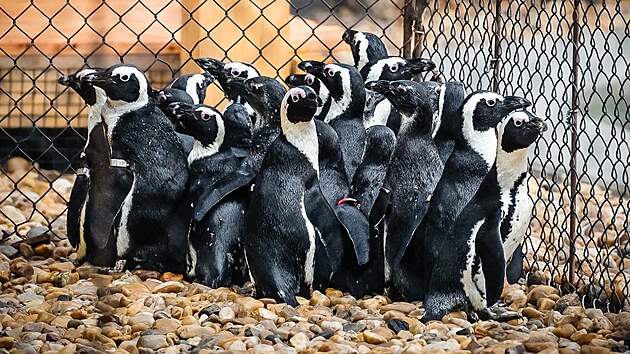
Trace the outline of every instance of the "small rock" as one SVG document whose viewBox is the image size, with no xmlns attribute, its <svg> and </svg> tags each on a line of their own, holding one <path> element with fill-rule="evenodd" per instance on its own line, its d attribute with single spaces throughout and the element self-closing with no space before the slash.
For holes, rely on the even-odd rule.
<svg viewBox="0 0 630 354">
<path fill-rule="evenodd" d="M 240 297 L 234 300 L 234 302 L 240 306 L 242 312 L 246 315 L 254 312 L 258 310 L 259 309 L 264 307 L 264 303 L 251 297 Z"/>
<path fill-rule="evenodd" d="M 27 279 L 29 279 L 33 276 L 34 272 L 34 271 L 33 267 L 29 264 L 25 262 L 19 261 L 17 261 L 11 265 L 11 271 L 19 277 L 23 277 Z"/>
<path fill-rule="evenodd" d="M 177 335 L 183 339 L 187 339 L 195 337 L 205 337 L 213 335 L 216 331 L 210 327 L 204 327 L 197 325 L 190 325 L 186 326 L 182 326 L 177 329 Z"/>
<path fill-rule="evenodd" d="M 160 278 L 161 281 L 164 282 L 171 282 L 169 281 L 180 282 L 180 284 L 183 280 L 183 275 L 181 274 L 176 274 L 169 272 L 165 272 Z"/>
<path fill-rule="evenodd" d="M 387 324 L 388 328 L 392 330 L 393 332 L 397 334 L 401 331 L 409 331 L 409 324 L 405 321 L 401 319 L 396 318 L 392 318 L 388 320 Z"/>
<path fill-rule="evenodd" d="M 609 349 L 604 347 L 600 347 L 589 345 L 585 345 L 581 347 L 581 353 L 584 354 L 606 354 L 611 353 Z"/>
<path fill-rule="evenodd" d="M 413 311 L 417 308 L 417 306 L 413 304 L 405 302 L 396 302 L 394 303 L 385 305 L 381 307 L 381 311 L 384 313 L 388 311 L 397 311 L 402 313 L 407 314 Z"/>
<path fill-rule="evenodd" d="M 532 288 L 527 296 L 527 301 L 535 306 L 541 298 L 547 298 L 553 295 L 558 295 L 559 293 L 557 289 L 553 287 L 545 285 L 537 285 Z"/>
<path fill-rule="evenodd" d="M 165 332 L 166 333 L 175 333 L 178 327 L 179 328 L 180 327 L 180 323 L 176 320 L 171 318 L 161 318 L 156 320 L 154 325 L 153 328 L 161 330 Z"/>
<path fill-rule="evenodd" d="M 306 335 L 305 333 L 300 332 L 293 336 L 289 341 L 289 342 L 293 347 L 297 349 L 301 349 L 305 348 L 309 341 L 309 339 Z"/>
<path fill-rule="evenodd" d="M 219 311 L 218 315 L 220 320 L 225 321 L 234 319 L 236 315 L 234 311 L 231 307 L 224 307 Z"/>
<path fill-rule="evenodd" d="M 321 329 L 325 331 L 328 331 L 334 333 L 343 330 L 343 326 L 340 322 L 334 321 L 322 321 L 320 325 Z"/>
<path fill-rule="evenodd" d="M 557 327 L 552 330 L 552 333 L 559 337 L 567 338 L 571 338 L 572 335 L 576 332 L 576 328 L 571 324 L 564 324 L 563 326 Z"/>
<path fill-rule="evenodd" d="M 387 339 L 381 335 L 369 330 L 367 330 L 363 332 L 363 338 L 365 342 L 372 344 L 380 344 L 384 343 L 388 340 Z"/>
<path fill-rule="evenodd" d="M 0 348 L 7 349 L 12 349 L 15 345 L 17 342 L 17 340 L 16 339 L 11 337 L 6 336 L 4 337 L 0 337 Z"/>
<path fill-rule="evenodd" d="M 554 305 L 554 310 L 563 313 L 568 307 L 573 306 L 581 306 L 581 304 L 580 299 L 578 295 L 574 293 L 570 294 L 568 294 L 561 297 L 556 302 L 555 307 Z"/>
<path fill-rule="evenodd" d="M 57 262 L 50 264 L 49 267 L 48 267 L 50 271 L 65 272 L 70 272 L 74 270 L 75 266 L 70 262 Z"/>
<path fill-rule="evenodd" d="M 185 287 L 182 283 L 174 281 L 167 281 L 157 286 L 153 289 L 153 293 L 177 293 L 185 291 Z"/>
<path fill-rule="evenodd" d="M 542 318 L 546 315 L 540 311 L 539 311 L 532 307 L 527 307 L 522 310 L 522 315 L 528 318 Z"/>
<path fill-rule="evenodd" d="M 0 284 L 4 283 L 9 281 L 11 277 L 11 272 L 9 263 L 5 261 L 6 262 L 0 262 Z"/>
<path fill-rule="evenodd" d="M 359 333 L 366 329 L 366 325 L 362 323 L 348 323 L 344 325 L 343 326 L 343 330 L 344 332 L 348 332 Z"/>
<path fill-rule="evenodd" d="M 169 340 L 166 335 L 143 335 L 138 339 L 137 346 L 143 348 L 147 348 L 155 350 L 162 348 L 169 347 L 167 346 L 172 345 L 172 340 L 169 344 Z"/>
<path fill-rule="evenodd" d="M 539 299 L 537 304 L 538 310 L 544 313 L 555 308 L 556 302 L 548 298 L 542 298 L 540 299 Z"/>
<path fill-rule="evenodd" d="M 309 303 L 311 306 L 323 306 L 327 307 L 330 306 L 330 300 L 327 296 L 316 290 L 315 290 L 312 295 L 310 300 Z"/>
<path fill-rule="evenodd" d="M 34 250 L 35 254 L 42 257 L 47 258 L 50 256 L 54 248 L 54 246 L 50 244 L 46 243 L 47 244 L 42 244 L 35 247 Z"/>
<path fill-rule="evenodd" d="M 18 248 L 21 256 L 28 260 L 28 259 L 32 258 L 35 254 L 34 250 L 32 248 L 29 244 L 25 243 L 21 243 Z"/>
</svg>

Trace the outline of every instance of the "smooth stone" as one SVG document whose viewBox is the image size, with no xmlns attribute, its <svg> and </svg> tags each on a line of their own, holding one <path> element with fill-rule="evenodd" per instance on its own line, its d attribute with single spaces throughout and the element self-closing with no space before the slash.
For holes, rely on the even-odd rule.
<svg viewBox="0 0 630 354">
<path fill-rule="evenodd" d="M 554 310 L 563 313 L 568 307 L 573 306 L 581 306 L 581 302 L 578 294 L 572 293 L 573 294 L 568 294 L 561 297 L 556 302 L 555 307 L 554 305 Z"/>
<path fill-rule="evenodd" d="M 17 342 L 16 338 L 5 336 L 4 337 L 0 337 L 0 348 L 7 349 L 12 349 L 15 345 Z"/>
<path fill-rule="evenodd" d="M 183 276 L 182 274 L 175 274 L 170 272 L 166 272 L 160 277 L 160 281 L 164 282 L 168 282 L 172 281 L 177 282 L 182 282 L 184 277 Z"/>
<path fill-rule="evenodd" d="M 21 243 L 20 245 L 19 243 L 18 249 L 21 256 L 28 260 L 28 259 L 32 258 L 35 254 L 34 250 L 32 248 L 29 244 L 25 243 Z"/>
<path fill-rule="evenodd" d="M 539 299 L 537 304 L 538 310 L 542 312 L 546 312 L 551 310 L 555 308 L 556 302 L 548 298 L 543 298 Z"/>
<path fill-rule="evenodd" d="M 541 318 L 545 317 L 545 314 L 538 310 L 532 307 L 527 307 L 522 310 L 522 315 L 528 318 Z"/>
<path fill-rule="evenodd" d="M 138 347 L 147 348 L 155 350 L 167 347 L 172 344 L 172 340 L 169 344 L 169 340 L 166 335 L 142 335 L 138 340 L 137 345 Z"/>
<path fill-rule="evenodd" d="M 153 293 L 177 293 L 185 291 L 185 287 L 182 283 L 174 281 L 167 281 L 157 286 L 153 289 Z"/>
<path fill-rule="evenodd" d="M 235 312 L 234 311 L 231 307 L 224 307 L 219 311 L 218 315 L 219 319 L 223 321 L 231 320 L 235 318 L 236 316 Z"/>
<path fill-rule="evenodd" d="M 12 273 L 16 274 L 19 277 L 23 277 L 27 279 L 31 279 L 31 278 L 34 274 L 34 270 L 33 266 L 27 263 L 22 261 L 19 261 L 14 263 L 10 266 Z"/>
<path fill-rule="evenodd" d="M 36 246 L 34 249 L 35 254 L 42 257 L 47 258 L 50 256 L 54 248 L 54 246 L 50 244 L 43 244 Z"/>
<path fill-rule="evenodd" d="M 221 309 L 221 307 L 215 304 L 211 304 L 211 305 L 205 307 L 199 312 L 199 316 L 204 315 L 208 316 L 219 313 Z"/>
<path fill-rule="evenodd" d="M 243 298 L 238 298 L 234 300 L 234 303 L 239 305 L 242 312 L 246 315 L 250 313 L 252 313 L 258 310 L 259 309 L 264 307 L 264 303 L 251 297 L 241 297 Z"/>
<path fill-rule="evenodd" d="M 48 267 L 50 271 L 65 272 L 70 272 L 75 269 L 75 266 L 70 262 L 57 262 L 52 264 Z"/>
<path fill-rule="evenodd" d="M 608 348 L 600 347 L 589 345 L 585 345 L 581 347 L 581 353 L 584 354 L 606 354 L 611 352 Z"/>
<path fill-rule="evenodd" d="M 364 341 L 371 344 L 380 344 L 384 343 L 388 340 L 387 339 L 381 335 L 374 332 L 370 330 L 367 330 L 362 333 Z"/>
<path fill-rule="evenodd" d="M 402 331 L 409 331 L 409 323 L 401 319 L 397 318 L 392 318 L 387 321 L 387 325 L 389 329 L 390 329 L 395 333 L 397 334 Z"/>
<path fill-rule="evenodd" d="M 305 333 L 301 332 L 290 338 L 289 342 L 293 347 L 297 349 L 301 349 L 305 348 L 309 341 L 309 339 Z"/>
<path fill-rule="evenodd" d="M 335 321 L 322 321 L 320 324 L 321 329 L 325 331 L 329 331 L 333 333 L 343 330 L 343 326 L 342 323 Z"/>
<path fill-rule="evenodd" d="M 195 337 L 207 337 L 212 335 L 217 332 L 213 328 L 209 327 L 204 327 L 197 325 L 190 325 L 186 326 L 182 326 L 177 329 L 177 335 L 183 339 L 187 339 Z"/>
<path fill-rule="evenodd" d="M 330 306 L 330 300 L 327 296 L 316 290 L 312 293 L 309 303 L 312 306 L 322 306 L 326 307 Z"/>
<path fill-rule="evenodd" d="M 417 306 L 413 304 L 405 302 L 396 302 L 394 303 L 385 305 L 380 308 L 380 309 L 383 313 L 389 311 L 397 311 L 402 313 L 407 314 L 413 311 L 417 308 Z"/>
<path fill-rule="evenodd" d="M 0 283 L 4 283 L 9 281 L 11 277 L 11 273 L 10 266 L 9 262 L 0 262 Z"/>
<path fill-rule="evenodd" d="M 576 332 L 576 328 L 571 324 L 565 324 L 555 328 L 552 331 L 553 334 L 559 337 L 567 338 L 571 338 L 572 335 Z"/>
<path fill-rule="evenodd" d="M 366 325 L 362 323 L 348 323 L 344 325 L 343 326 L 343 331 L 346 332 L 353 332 L 358 334 L 359 333 L 366 329 Z"/>
<path fill-rule="evenodd" d="M 147 286 L 139 282 L 133 282 L 122 286 L 121 290 L 123 295 L 127 297 L 130 301 L 134 301 L 151 296 L 152 292 L 147 288 Z"/>
</svg>

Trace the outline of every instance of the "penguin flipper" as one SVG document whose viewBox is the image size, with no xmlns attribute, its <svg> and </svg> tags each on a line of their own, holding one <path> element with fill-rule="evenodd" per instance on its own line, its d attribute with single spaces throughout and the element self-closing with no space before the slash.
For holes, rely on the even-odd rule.
<svg viewBox="0 0 630 354">
<path fill-rule="evenodd" d="M 182 147 L 185 156 L 188 156 L 191 151 L 192 151 L 194 143 L 194 138 L 191 136 L 177 132 L 176 133 L 176 134 Z"/>
<path fill-rule="evenodd" d="M 235 171 L 224 177 L 211 186 L 204 189 L 200 196 L 197 198 L 198 202 L 193 204 L 193 217 L 196 221 L 200 221 L 207 213 L 211 209 L 227 195 L 251 183 L 255 177 L 256 173 L 251 164 L 244 160 L 244 163 Z"/>
<path fill-rule="evenodd" d="M 81 235 L 81 229 L 85 220 L 81 220 L 82 216 L 82 210 L 85 206 L 86 200 L 88 198 L 90 178 L 86 173 L 82 175 L 77 175 L 67 204 L 67 236 L 69 241 L 73 247 L 77 248 L 79 244 Z"/>
<path fill-rule="evenodd" d="M 509 262 L 507 263 L 506 272 L 506 277 L 509 284 L 515 284 L 521 277 L 523 273 L 523 258 L 524 256 L 522 250 L 522 246 L 518 246 L 514 251 Z"/>
<path fill-rule="evenodd" d="M 356 207 L 351 205 L 345 204 L 338 205 L 334 210 L 336 217 L 345 230 L 348 236 L 352 242 L 359 267 L 368 263 L 370 259 L 370 234 L 369 223 L 365 215 Z"/>
<path fill-rule="evenodd" d="M 325 248 L 331 267 L 333 274 L 340 267 L 343 259 L 343 231 L 334 212 L 326 200 L 321 191 L 318 184 L 314 183 L 311 187 L 306 190 L 304 198 L 307 217 L 318 231 L 319 237 Z"/>
<path fill-rule="evenodd" d="M 486 298 L 487 306 L 491 306 L 498 301 L 502 292 L 504 283 L 506 269 L 505 266 L 505 259 L 501 240 L 498 220 L 499 216 L 486 221 L 477 235 L 477 239 L 475 245 L 475 251 L 481 260 L 481 264 L 486 286 Z"/>
<path fill-rule="evenodd" d="M 369 224 L 373 226 L 379 224 L 383 219 L 387 210 L 391 196 L 391 190 L 383 186 L 380 191 L 369 213 Z"/>
</svg>

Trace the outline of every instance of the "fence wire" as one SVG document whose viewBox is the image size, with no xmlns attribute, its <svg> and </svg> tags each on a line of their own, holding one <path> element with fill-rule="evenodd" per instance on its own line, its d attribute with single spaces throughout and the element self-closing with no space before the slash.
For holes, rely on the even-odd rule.
<svg viewBox="0 0 630 354">
<path fill-rule="evenodd" d="M 0 162 L 6 167 L 0 171 L 0 226 L 4 239 L 25 234 L 37 225 L 60 229 L 65 225 L 65 211 L 47 200 L 67 200 L 67 188 L 60 180 L 61 175 L 71 173 L 85 139 L 87 112 L 79 96 L 69 94 L 56 81 L 59 76 L 86 67 L 105 67 L 121 61 L 131 62 L 145 69 L 155 89 L 164 86 L 176 75 L 199 71 L 191 58 L 209 56 L 228 61 L 251 61 L 264 75 L 281 78 L 293 72 L 297 63 L 306 59 L 352 62 L 352 56 L 340 36 L 347 27 L 371 32 L 381 36 L 392 55 L 428 57 L 437 63 L 441 79 L 463 81 L 469 90 L 484 89 L 524 96 L 532 101 L 534 113 L 547 119 L 550 128 L 530 154 L 531 167 L 530 192 L 535 211 L 526 240 L 526 269 L 530 282 L 545 282 L 582 295 L 586 305 L 617 311 L 630 309 L 630 289 L 627 283 L 630 270 L 629 221 L 630 201 L 630 116 L 630 66 L 624 53 L 630 53 L 630 1 L 544 1 L 479 1 L 375 0 L 329 2 L 325 0 L 140 0 L 136 1 L 102 0 L 31 1 L 16 0 L 0 4 Z M 7 161 L 13 156 L 22 156 L 32 165 L 19 174 Z M 206 104 L 221 105 L 222 95 L 217 87 L 210 87 Z M 27 212 L 22 218 L 13 211 L 18 206 Z"/>
</svg>

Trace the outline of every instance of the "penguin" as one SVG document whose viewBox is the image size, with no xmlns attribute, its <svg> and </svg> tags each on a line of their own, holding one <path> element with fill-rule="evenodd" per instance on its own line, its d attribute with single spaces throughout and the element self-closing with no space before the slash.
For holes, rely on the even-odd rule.
<svg viewBox="0 0 630 354">
<path fill-rule="evenodd" d="M 203 284 L 213 288 L 227 287 L 233 284 L 241 285 L 246 281 L 247 273 L 242 246 L 242 237 L 244 228 L 246 207 L 248 200 L 247 190 L 239 193 L 234 193 L 217 204 L 199 221 L 192 223 L 189 238 L 189 251 L 187 259 L 187 273 L 190 279 L 198 278 Z M 228 134 L 227 127 L 220 112 L 213 108 L 202 104 L 192 106 L 185 104 L 174 104 L 174 109 L 183 132 L 195 138 L 194 149 L 188 157 L 189 171 L 189 188 L 186 201 L 194 204 L 203 191 L 219 179 L 231 173 L 240 166 L 240 158 L 234 154 L 232 147 L 241 148 L 244 142 L 251 139 L 251 124 L 244 124 L 249 117 L 245 107 L 239 104 L 232 105 L 227 113 L 231 112 L 235 122 L 232 127 L 242 131 L 234 131 Z"/>
<path fill-rule="evenodd" d="M 175 78 L 168 87 L 172 89 L 178 89 L 187 93 L 191 98 L 194 104 L 200 104 L 204 103 L 208 86 L 214 81 L 214 77 L 208 73 L 204 73 L 202 74 L 188 74 Z"/>
<path fill-rule="evenodd" d="M 432 268 L 440 246 L 457 216 L 478 190 L 480 184 L 494 163 L 497 140 L 495 128 L 511 111 L 528 107 L 531 103 L 527 99 L 514 96 L 504 96 L 488 91 L 479 91 L 469 94 L 460 107 L 453 123 L 457 127 L 454 149 L 444 166 L 442 176 L 429 199 L 429 207 L 421 224 L 417 227 L 410 244 L 403 248 L 405 252 L 400 266 L 410 270 L 404 273 L 407 277 L 400 284 L 408 289 L 404 297 L 408 300 L 422 299 L 430 282 Z"/>
<path fill-rule="evenodd" d="M 369 61 L 386 58 L 388 55 L 385 45 L 380 38 L 373 34 L 368 32 L 360 32 L 349 29 L 344 32 L 341 39 L 350 46 L 354 61 L 354 66 L 360 71 Z"/>
<path fill-rule="evenodd" d="M 86 75 L 83 80 L 104 90 L 107 96 L 106 104 L 101 113 L 103 121 L 107 127 L 107 138 L 110 148 L 110 165 L 114 171 L 125 173 L 125 179 L 116 181 L 110 188 L 109 194 L 113 194 L 116 200 L 125 196 L 115 215 L 115 224 L 111 232 L 115 234 L 117 256 L 126 261 L 125 266 L 128 270 L 137 266 L 162 272 L 167 271 L 184 274 L 186 264 L 188 221 L 180 212 L 188 181 L 188 170 L 187 157 L 172 127 L 151 96 L 151 87 L 145 75 L 135 66 L 128 64 L 117 64 L 105 70 Z"/>
<path fill-rule="evenodd" d="M 440 178 L 443 166 L 432 138 L 432 110 L 428 90 L 421 84 L 410 80 L 388 81 L 379 80 L 368 83 L 366 87 L 385 96 L 401 114 L 401 127 L 383 185 L 388 195 L 388 202 L 382 218 L 382 238 L 384 253 L 385 280 L 390 286 L 390 293 L 393 298 L 404 297 L 405 289 L 399 285 L 406 276 L 400 272 L 407 270 L 399 269 L 399 263 L 405 248 L 427 211 L 429 198 Z"/>
<path fill-rule="evenodd" d="M 250 155 L 242 161 L 240 168 L 216 182 L 213 188 L 208 189 L 199 199 L 199 203 L 194 204 L 193 217 L 198 221 L 217 203 L 227 195 L 252 183 L 259 169 L 268 148 L 280 133 L 280 104 L 287 90 L 281 83 L 270 77 L 260 76 L 249 79 L 233 78 L 229 80 L 229 84 L 233 89 L 233 93 L 247 101 L 258 118 L 253 127 L 253 134 Z"/>
<path fill-rule="evenodd" d="M 438 103 L 438 107 L 434 126 L 433 137 L 439 152 L 441 160 L 445 163 L 452 151 L 455 143 L 454 137 L 457 127 L 452 123 L 457 120 L 455 116 L 465 97 L 464 85 L 460 82 L 451 81 L 443 84 L 439 93 Z"/>
<path fill-rule="evenodd" d="M 522 142 L 523 136 L 508 140 L 504 136 L 503 140 L 498 140 L 503 150 L 498 150 L 497 161 L 497 166 L 500 182 L 507 175 L 512 175 L 508 180 L 514 180 L 510 186 L 501 185 L 501 215 L 500 230 L 506 264 L 506 276 L 508 283 L 514 284 L 521 278 L 523 270 L 523 259 L 522 244 L 532 216 L 533 204 L 529 195 L 527 183 L 528 178 L 527 149 L 522 147 L 527 141 Z M 501 126 L 505 134 L 512 133 L 507 130 L 519 128 L 532 130 L 532 126 L 541 125 L 542 132 L 546 131 L 546 124 L 541 124 L 541 120 L 527 110 L 513 112 L 508 118 L 508 123 Z M 503 167 L 503 160 L 499 160 L 499 154 L 509 153 L 509 159 L 505 159 L 507 165 Z"/>
<path fill-rule="evenodd" d="M 99 200 L 98 196 L 100 192 L 105 192 L 109 183 L 104 184 L 103 181 L 110 180 L 111 175 L 109 169 L 108 144 L 105 138 L 104 129 L 101 117 L 101 112 L 106 101 L 106 94 L 102 89 L 85 82 L 82 77 L 103 69 L 95 68 L 93 69 L 84 69 L 72 75 L 63 76 L 57 81 L 62 85 L 70 87 L 81 96 L 89 108 L 86 144 L 80 155 L 80 164 L 68 203 L 67 226 L 67 234 L 71 245 L 77 249 L 77 263 L 82 263 L 87 259 L 92 265 L 108 267 L 115 265 L 116 253 L 114 240 L 109 239 L 109 231 L 105 233 L 98 232 L 100 225 L 106 225 L 111 230 L 113 218 L 100 218 L 105 209 L 102 205 L 98 214 L 95 218 L 90 211 L 94 210 Z"/>
<path fill-rule="evenodd" d="M 429 288 L 424 304 L 425 314 L 421 321 L 439 320 L 450 311 L 465 310 L 473 319 L 479 315 L 486 319 L 490 312 L 488 308 L 498 300 L 503 288 L 505 276 L 505 255 L 515 248 L 504 249 L 500 229 L 501 211 L 505 204 L 510 204 L 509 199 L 504 199 L 526 173 L 528 147 L 533 144 L 546 128 L 544 121 L 526 111 L 511 112 L 498 126 L 498 140 L 495 163 L 483 180 L 478 190 L 457 218 L 444 240 L 437 255 Z"/>
<path fill-rule="evenodd" d="M 354 67 L 344 64 L 326 64 L 314 61 L 305 61 L 300 63 L 298 67 L 320 79 L 329 90 L 332 101 L 330 109 L 324 121 L 333 127 L 341 139 L 341 149 L 344 161 L 346 174 L 350 183 L 362 157 L 365 144 L 365 129 L 363 123 L 363 111 L 365 104 L 365 89 L 363 81 L 358 71 Z"/>
<path fill-rule="evenodd" d="M 288 76 L 285 80 L 288 86 L 293 87 L 304 85 L 311 87 L 316 93 L 320 102 L 315 115 L 315 119 L 323 121 L 328 113 L 331 104 L 330 93 L 324 84 L 316 77 L 310 74 L 293 74 Z"/>
<path fill-rule="evenodd" d="M 326 289 L 331 276 L 337 269 L 343 257 L 342 237 L 337 226 L 336 217 L 319 189 L 318 178 L 318 151 L 317 135 L 313 117 L 317 108 L 317 96 L 309 86 L 299 86 L 288 91 L 281 102 L 281 134 L 269 148 L 262 162 L 251 197 L 244 240 L 247 261 L 256 289 L 256 297 L 268 297 L 284 302 L 294 307 L 298 305 L 296 295 L 308 297 L 312 290 Z"/>
<path fill-rule="evenodd" d="M 366 83 L 379 80 L 393 81 L 400 80 L 412 80 L 416 75 L 433 70 L 436 66 L 435 63 L 428 59 L 424 58 L 418 58 L 406 59 L 396 56 L 390 56 L 383 58 L 375 59 L 368 62 L 360 71 L 361 75 Z"/>
</svg>

